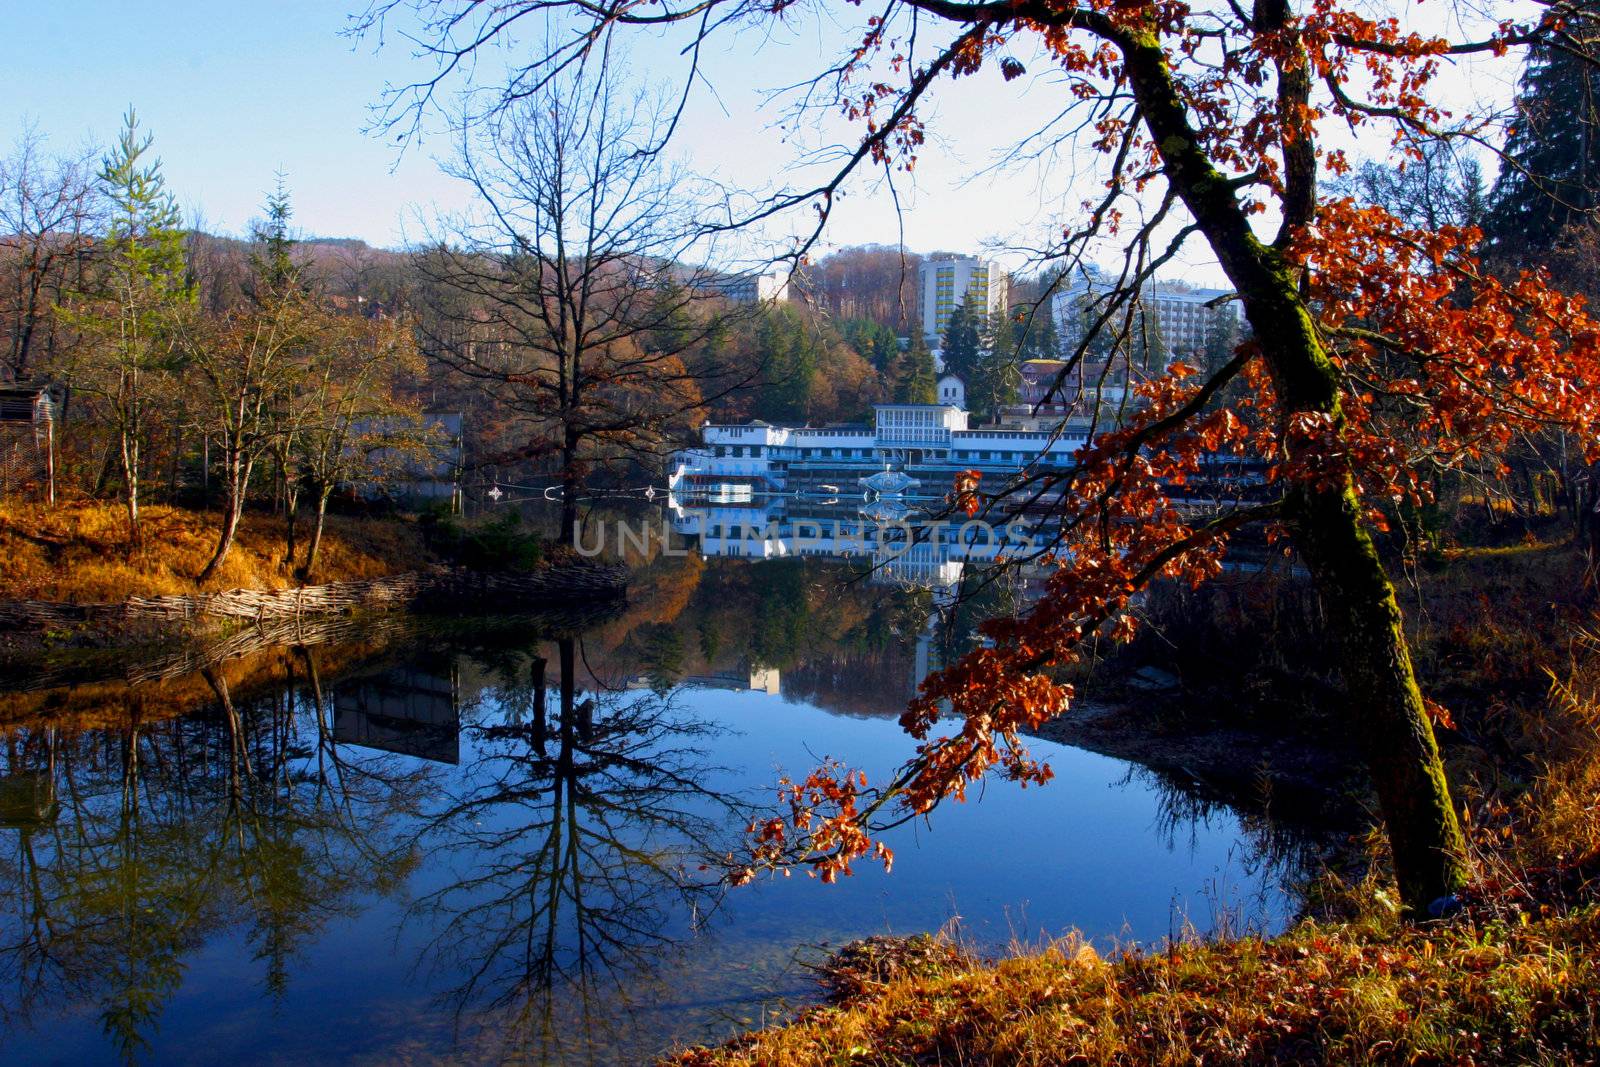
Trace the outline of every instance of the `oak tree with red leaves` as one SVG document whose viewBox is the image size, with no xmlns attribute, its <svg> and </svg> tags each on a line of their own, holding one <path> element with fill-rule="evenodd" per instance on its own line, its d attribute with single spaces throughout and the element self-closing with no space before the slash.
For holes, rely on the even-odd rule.
<svg viewBox="0 0 1600 1067">
<path fill-rule="evenodd" d="M 1073 693 L 1050 669 L 1074 661 L 1090 634 L 1130 635 L 1132 597 L 1159 579 L 1199 584 L 1218 574 L 1231 536 L 1252 523 L 1290 541 L 1314 579 L 1342 656 L 1350 729 L 1364 741 L 1403 900 L 1413 916 L 1461 886 L 1467 874 L 1463 842 L 1424 698 L 1414 674 L 1393 586 L 1373 538 L 1388 504 L 1423 501 L 1434 472 L 1493 462 L 1518 436 L 1560 430 L 1592 443 L 1600 372 L 1600 335 L 1581 304 L 1535 273 L 1502 280 L 1479 268 L 1473 228 L 1416 229 L 1381 209 L 1318 193 L 1320 181 L 1346 173 L 1350 130 L 1414 157 L 1440 138 L 1488 143 L 1487 114 L 1447 111 L 1439 76 L 1450 63 L 1515 60 L 1517 51 L 1539 45 L 1594 56 L 1567 0 L 1528 4 L 1520 18 L 1484 22 L 1463 9 L 1447 20 L 1462 39 L 1411 31 L 1432 9 L 1394 0 L 1387 15 L 1348 0 L 1180 2 L 1176 0 L 891 0 L 871 6 L 789 0 L 379 0 L 359 25 L 368 32 L 405 13 L 421 19 L 417 35 L 439 63 L 432 76 L 389 96 L 391 126 L 414 122 L 453 70 L 520 21 L 555 20 L 570 34 L 518 66 L 487 109 L 510 103 L 621 34 L 685 34 L 686 95 L 703 75 L 710 41 L 813 18 L 857 27 L 842 55 L 820 61 L 797 106 L 834 108 L 856 124 L 858 137 L 817 184 L 773 194 L 748 213 L 755 221 L 796 206 L 814 208 L 819 235 L 847 181 L 875 168 L 890 180 L 910 170 L 927 134 L 921 117 L 935 91 L 994 70 L 1009 82 L 1045 62 L 1061 106 L 1041 123 L 1040 140 L 1080 138 L 1099 152 L 1103 185 L 1050 251 L 1057 266 L 1074 266 L 1096 242 L 1116 241 L 1124 263 L 1095 320 L 1104 331 L 1133 320 L 1141 289 L 1190 241 L 1203 241 L 1229 280 L 1254 337 L 1207 376 L 1180 362 L 1139 386 L 1139 409 L 1094 437 L 1070 473 L 1029 476 L 1023 490 L 1054 500 L 1061 531 L 1046 592 L 1023 617 L 989 621 L 984 646 L 929 679 L 901 721 L 919 743 L 914 758 L 877 788 L 838 762 L 785 786 L 788 812 L 752 828 L 755 856 L 735 876 L 802 862 L 829 880 L 869 853 L 889 858 L 874 833 L 955 797 L 989 772 L 1041 783 L 1051 772 L 1028 754 L 1022 734 L 1064 711 Z M 1268 457 L 1267 493 L 1198 518 L 1173 497 L 1217 452 Z"/>
</svg>

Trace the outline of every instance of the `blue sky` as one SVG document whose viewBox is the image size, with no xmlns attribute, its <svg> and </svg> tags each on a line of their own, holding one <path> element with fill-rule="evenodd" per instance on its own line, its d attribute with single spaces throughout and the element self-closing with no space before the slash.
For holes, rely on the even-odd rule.
<svg viewBox="0 0 1600 1067">
<path fill-rule="evenodd" d="M 256 215 L 279 167 L 288 175 L 299 228 L 308 235 L 359 237 L 383 246 L 421 235 L 417 218 L 462 204 L 461 190 L 439 173 L 433 155 L 448 150 L 437 135 L 402 156 L 385 139 L 364 132 L 386 82 L 407 82 L 426 69 L 401 41 L 353 43 L 341 36 L 348 8 L 335 2 L 203 3 L 174 0 L 62 0 L 52 4 L 11 4 L 3 17 L 8 39 L 0 51 L 0 143 L 8 147 L 30 121 L 61 151 L 113 137 L 130 103 L 155 139 L 170 184 L 182 203 L 215 231 L 240 233 Z M 907 244 L 914 249 L 975 248 L 992 237 L 1025 236 L 1036 229 L 1045 211 L 1018 181 L 967 180 L 991 159 L 997 131 L 1024 129 L 1014 92 L 995 75 L 949 95 L 936 112 L 953 138 L 923 154 L 915 185 L 901 188 Z M 716 94 L 700 93 L 678 149 L 694 168 L 748 188 L 766 186 L 787 176 L 795 142 L 774 126 L 781 116 L 767 92 L 799 78 L 806 62 L 839 45 L 813 29 L 764 46 L 750 42 L 715 58 Z M 902 231 L 887 193 L 862 190 L 842 203 L 828 238 L 835 245 L 898 240 Z M 679 69 L 671 47 L 640 47 L 633 67 L 667 74 Z M 983 147 L 967 147 L 959 132 L 974 126 L 986 131 Z"/>
<path fill-rule="evenodd" d="M 8 41 L 0 67 L 0 140 L 14 141 L 24 121 L 34 121 L 58 151 L 113 137 L 130 103 L 153 135 L 171 187 L 187 209 L 200 210 L 212 228 L 238 233 L 255 215 L 280 166 L 290 177 L 299 225 L 311 233 L 395 244 L 404 207 L 454 193 L 425 157 L 397 161 L 392 148 L 362 133 L 369 103 L 376 99 L 387 77 L 403 76 L 410 61 L 402 50 L 357 49 L 337 35 L 345 20 L 339 5 L 298 0 L 252 3 L 115 2 L 111 0 L 64 0 L 50 4 L 16 4 L 4 17 Z"/>
<path fill-rule="evenodd" d="M 137 107 L 181 202 L 218 232 L 244 232 L 280 167 L 288 176 L 300 230 L 309 235 L 359 237 L 387 247 L 422 234 L 418 219 L 463 204 L 462 192 L 438 171 L 433 155 L 447 150 L 437 135 L 403 155 L 382 138 L 363 132 L 386 83 L 411 81 L 427 70 L 402 41 L 353 43 L 339 35 L 358 0 L 200 3 L 177 0 L 56 0 L 51 4 L 7 1 L 3 17 L 7 42 L 0 46 L 0 148 L 8 146 L 31 120 L 59 151 L 112 138 L 129 103 Z M 942 136 L 923 151 L 914 186 L 902 187 L 900 219 L 886 192 L 860 189 L 841 203 L 828 237 L 832 245 L 899 240 L 915 250 L 975 249 L 993 241 L 1028 243 L 1051 229 L 1051 218 L 1084 196 L 1073 157 L 996 174 L 985 170 L 1041 116 L 1059 107 L 1060 93 L 1034 74 L 1009 85 L 990 68 L 937 97 L 926 117 Z M 795 140 L 776 126 L 782 115 L 767 91 L 792 83 L 843 42 L 837 28 L 820 21 L 762 42 L 749 35 L 710 60 L 716 93 L 701 92 L 683 127 L 678 149 L 693 168 L 746 188 L 794 179 Z M 680 70 L 671 46 L 637 45 L 630 66 L 646 75 Z M 1503 96 L 1515 74 L 1509 70 L 1466 84 L 1472 95 Z M 1213 268 L 1196 259 L 1180 270 L 1209 276 Z M 820 132 L 824 140 L 842 131 L 834 123 Z"/>
</svg>

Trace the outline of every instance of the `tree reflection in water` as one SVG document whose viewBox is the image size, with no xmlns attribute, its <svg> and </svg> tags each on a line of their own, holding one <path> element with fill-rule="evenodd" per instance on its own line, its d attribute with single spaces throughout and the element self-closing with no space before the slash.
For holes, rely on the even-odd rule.
<svg viewBox="0 0 1600 1067">
<path fill-rule="evenodd" d="M 885 898 L 812 906 L 775 892 L 715 939 L 697 937 L 720 900 L 701 859 L 735 849 L 750 818 L 773 804 L 768 748 L 820 738 L 872 747 L 889 734 L 857 719 L 895 717 L 922 670 L 974 640 L 969 620 L 939 612 L 928 592 L 847 582 L 817 560 L 689 562 L 640 574 L 641 595 L 618 613 L 422 621 L 371 640 L 346 632 L 317 647 L 297 645 L 208 658 L 201 674 L 164 670 L 159 681 L 73 676 L 74 686 L 24 686 L 0 695 L 0 715 L 33 725 L 0 727 L 0 1048 L 99 1026 L 123 1060 L 143 1059 L 165 1014 L 162 1040 L 184 1045 L 223 1025 L 203 1012 L 232 995 L 240 962 L 262 995 L 294 1010 L 314 1000 L 357 1036 L 339 1046 L 288 1009 L 281 1023 L 253 1018 L 250 1035 L 260 1056 L 450 1053 L 461 1061 L 646 1062 L 676 1039 L 707 1039 L 726 1005 L 758 1002 L 801 939 L 876 931 L 946 876 L 901 870 Z M 1294 866 L 1297 838 L 1277 833 L 1285 796 L 1256 818 L 1233 794 L 1211 794 L 1190 780 L 1136 774 L 1137 792 L 1157 794 L 1169 843 L 1243 807 L 1236 843 L 1262 864 Z M 979 873 L 1003 894 L 1056 891 L 1028 873 L 1031 863 Z M 362 945 L 396 957 L 328 961 L 324 987 L 303 973 L 317 943 L 335 954 Z M 759 732 L 761 701 L 782 696 L 806 717 L 783 715 L 771 740 Z M 691 685 L 757 690 L 752 703 L 704 699 Z M 408 972 L 436 1012 L 396 997 Z M 755 725 L 750 738 L 722 737 L 705 719 Z M 1013 590 L 992 588 L 982 614 L 1010 611 Z M 211 970 L 173 1001 L 203 947 Z M 347 979 L 363 973 L 385 980 L 375 989 Z M 1058 902 L 1051 916 L 1072 916 L 1071 899 Z M 712 751 L 742 766 L 712 767 Z M 730 782 L 750 795 L 720 794 Z"/>
<path fill-rule="evenodd" d="M 447 995 L 459 1022 L 478 1031 L 473 1039 L 498 1046 L 484 1055 L 540 1063 L 609 1057 L 631 1042 L 630 1010 L 718 902 L 718 892 L 699 869 L 702 857 L 727 847 L 746 814 L 737 800 L 706 787 L 714 770 L 705 755 L 712 728 L 685 713 L 659 684 L 625 689 L 579 688 L 577 639 L 567 635 L 554 641 L 554 665 L 535 650 L 497 657 L 490 703 L 497 713 L 470 727 L 472 760 L 427 817 L 420 838 L 432 861 L 461 873 L 417 899 L 411 918 L 431 931 L 427 962 L 454 983 Z"/>
<path fill-rule="evenodd" d="M 224 674 L 206 671 L 216 707 L 186 717 L 147 721 L 138 689 L 129 689 L 119 706 L 101 709 L 117 726 L 72 732 L 56 726 L 12 729 L 0 744 L 0 780 L 6 793 L 0 840 L 0 1032 L 15 1032 L 39 1013 L 71 1003 L 93 1004 L 105 1036 L 120 1058 L 133 1063 L 147 1050 L 166 1003 L 183 979 L 188 957 L 210 938 L 224 931 L 243 931 L 268 996 L 282 997 L 290 980 L 290 962 L 336 916 L 354 912 L 365 894 L 394 892 L 417 862 L 414 841 L 399 830 L 431 788 L 434 772 L 382 758 L 349 763 L 336 748 L 321 693 L 316 650 L 302 648 L 297 657 L 301 666 L 265 695 L 236 704 Z"/>
</svg>

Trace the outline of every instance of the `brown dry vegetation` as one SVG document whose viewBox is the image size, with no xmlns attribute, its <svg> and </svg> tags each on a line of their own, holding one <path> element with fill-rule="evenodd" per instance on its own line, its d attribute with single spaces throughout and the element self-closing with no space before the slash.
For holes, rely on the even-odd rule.
<svg viewBox="0 0 1600 1067">
<path fill-rule="evenodd" d="M 1303 923 L 1282 937 L 1195 944 L 1108 960 L 1081 942 L 1068 940 L 996 963 L 941 961 L 873 984 L 845 1002 L 812 1010 L 789 1026 L 758 1033 L 719 1050 L 691 1049 L 670 1062 L 686 1067 L 816 1067 L 833 1064 L 947 1064 L 951 1065 L 1388 1063 L 1405 1064 L 1591 1063 L 1600 1038 L 1592 992 L 1599 982 L 1600 908 L 1590 907 L 1528 921 L 1457 922 L 1432 930 L 1373 921 L 1351 924 Z"/>
<path fill-rule="evenodd" d="M 299 585 L 284 560 L 283 520 L 266 515 L 246 514 L 233 549 L 215 575 L 203 585 L 194 581 L 216 545 L 217 515 L 163 506 L 144 508 L 147 544 L 143 552 L 128 553 L 125 520 L 119 506 L 81 501 L 54 506 L 8 502 L 0 505 L 0 599 L 39 599 L 85 603 L 118 601 L 133 595 L 183 594 L 241 588 L 278 589 Z M 370 578 L 416 569 L 430 561 L 429 553 L 415 524 L 397 519 L 329 516 L 314 583 Z"/>
</svg>

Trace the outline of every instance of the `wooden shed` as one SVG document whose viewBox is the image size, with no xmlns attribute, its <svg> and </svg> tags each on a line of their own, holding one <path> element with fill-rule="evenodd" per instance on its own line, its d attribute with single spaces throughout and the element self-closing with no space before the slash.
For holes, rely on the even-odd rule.
<svg viewBox="0 0 1600 1067">
<path fill-rule="evenodd" d="M 47 385 L 0 385 L 0 497 L 32 496 L 53 503 L 55 498 L 56 443 L 55 438 L 56 406 Z"/>
</svg>

